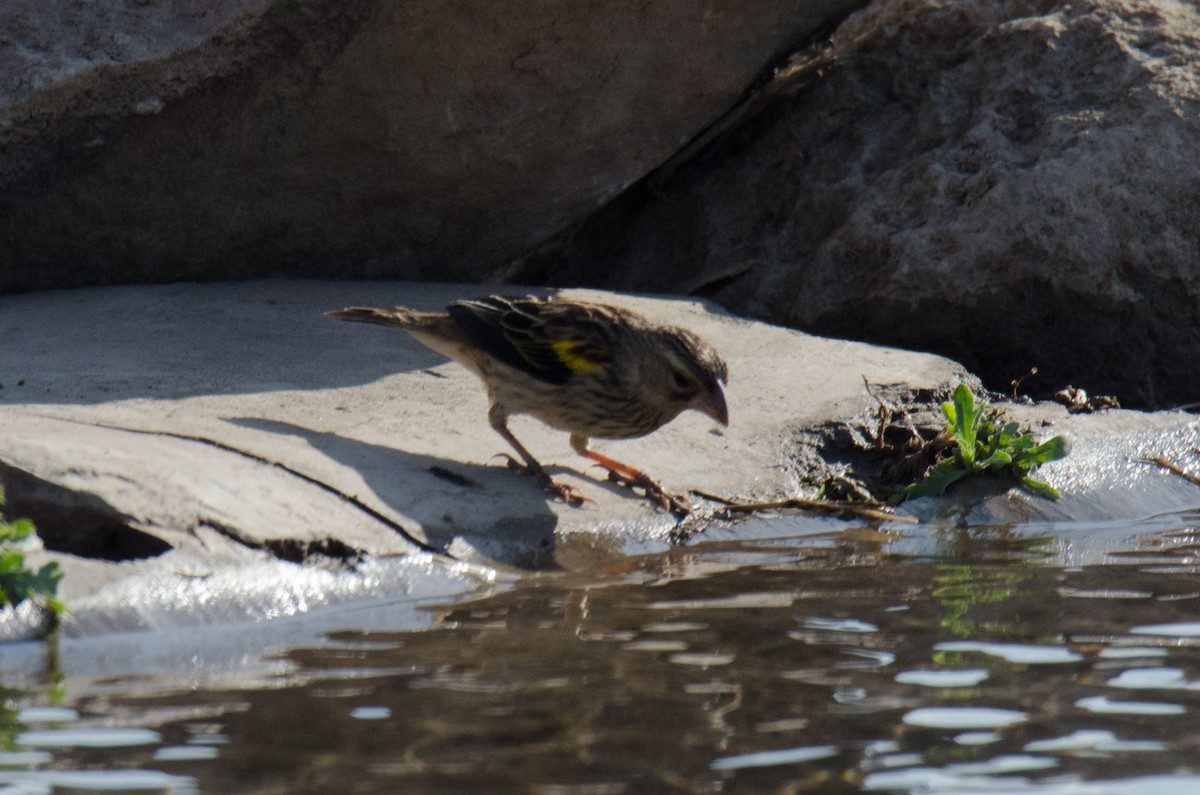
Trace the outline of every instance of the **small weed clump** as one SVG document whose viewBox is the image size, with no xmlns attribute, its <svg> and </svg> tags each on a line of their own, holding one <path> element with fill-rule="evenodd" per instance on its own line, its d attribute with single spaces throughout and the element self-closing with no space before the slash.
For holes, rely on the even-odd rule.
<svg viewBox="0 0 1200 795">
<path fill-rule="evenodd" d="M 1034 472 L 1043 464 L 1063 458 L 1068 454 L 1068 444 L 1062 436 L 1056 436 L 1038 445 L 1029 433 L 1021 434 L 1016 423 L 1004 421 L 998 410 L 988 410 L 976 404 L 974 396 L 967 386 L 960 384 L 955 390 L 952 401 L 943 402 L 942 409 L 947 421 L 946 431 L 952 439 L 951 454 L 933 465 L 922 480 L 907 486 L 903 493 L 903 499 L 942 495 L 950 485 L 972 474 L 987 473 L 1012 477 L 1027 491 L 1044 498 L 1059 499 L 1060 493 L 1047 483 L 1033 477 Z"/>
<path fill-rule="evenodd" d="M 33 523 L 26 519 L 8 521 L 0 517 L 0 609 L 9 606 L 15 607 L 28 600 L 39 601 L 56 616 L 64 611 L 64 606 L 56 597 L 58 585 L 63 574 L 56 563 L 50 562 L 35 571 L 26 564 L 24 552 L 19 549 L 18 544 L 36 531 Z M 4 492 L 0 486 L 0 506 L 4 505 Z"/>
</svg>

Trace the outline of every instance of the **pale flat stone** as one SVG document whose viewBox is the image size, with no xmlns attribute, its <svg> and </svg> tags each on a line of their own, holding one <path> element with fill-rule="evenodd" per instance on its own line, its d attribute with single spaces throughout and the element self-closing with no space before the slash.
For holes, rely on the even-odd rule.
<svg viewBox="0 0 1200 795">
<path fill-rule="evenodd" d="M 610 484 L 569 448 L 567 436 L 528 418 L 515 418 L 510 427 L 552 472 L 594 501 L 578 509 L 556 501 L 495 456 L 507 447 L 487 424 L 485 395 L 475 376 L 395 330 L 333 321 L 322 313 L 349 305 L 407 305 L 429 310 L 488 290 L 476 286 L 383 282 L 266 281 L 227 284 L 97 288 L 0 297 L 0 330 L 6 337 L 0 372 L 0 476 L 8 485 L 11 514 L 31 514 L 54 553 L 32 552 L 30 561 L 58 560 L 67 572 L 63 587 L 77 623 L 102 629 L 289 615 L 334 601 L 403 591 L 412 594 L 474 588 L 507 569 L 582 568 L 628 549 L 664 546 L 676 520 L 643 498 Z M 663 322 L 687 326 L 711 341 L 730 365 L 728 429 L 692 412 L 641 440 L 596 442 L 597 449 L 646 470 L 668 489 L 763 500 L 801 492 L 804 475 L 795 452 L 801 428 L 831 427 L 877 408 L 863 381 L 928 389 L 969 377 L 957 364 L 937 356 L 827 339 L 730 316 L 700 301 L 571 290 L 566 295 L 628 306 Z M 1196 486 L 1129 462 L 1132 454 L 1177 453 L 1195 437 L 1187 416 L 1128 412 L 1070 418 L 1057 406 L 1015 410 L 1024 423 L 1075 436 L 1077 453 L 1044 473 L 1068 495 L 1057 504 L 1015 493 L 914 503 L 910 510 L 932 522 L 946 515 L 1029 521 L 1095 517 L 1096 512 L 1134 516 L 1188 504 Z M 327 577 L 286 561 L 350 558 L 349 574 Z M 46 506 L 59 506 L 58 518 L 41 519 Z M 353 568 L 360 552 L 373 567 Z M 1126 486 L 1135 469 L 1141 491 Z"/>
<path fill-rule="evenodd" d="M 0 299 L 10 354 L 0 378 L 0 460 L 45 480 L 104 499 L 115 512 L 174 546 L 197 527 L 215 528 L 254 544 L 282 538 L 310 542 L 331 536 L 365 552 L 396 552 L 426 547 L 452 555 L 538 567 L 552 562 L 556 534 L 586 530 L 662 537 L 676 520 L 640 497 L 610 484 L 569 448 L 567 436 L 522 416 L 511 428 L 554 474 L 594 501 L 578 509 L 554 500 L 495 456 L 507 447 L 487 424 L 485 395 L 475 376 L 394 330 L 335 322 L 322 312 L 350 304 L 406 305 L 435 310 L 457 297 L 481 294 L 481 288 L 427 284 L 284 282 L 115 288 L 24 295 Z M 960 372 L 952 362 L 936 357 L 825 339 L 731 317 L 696 301 L 629 297 L 595 292 L 569 292 L 577 297 L 610 301 L 695 330 L 713 342 L 730 364 L 730 427 L 722 430 L 702 414 L 688 413 L 647 438 L 596 444 L 596 448 L 648 471 L 669 489 L 766 498 L 794 493 L 800 484 L 788 461 L 789 428 L 861 410 L 869 401 L 862 379 L 938 385 Z"/>
</svg>

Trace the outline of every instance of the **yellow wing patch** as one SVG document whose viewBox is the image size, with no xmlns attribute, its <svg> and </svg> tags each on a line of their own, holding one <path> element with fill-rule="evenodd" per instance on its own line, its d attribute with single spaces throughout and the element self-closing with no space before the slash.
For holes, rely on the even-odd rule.
<svg viewBox="0 0 1200 795">
<path fill-rule="evenodd" d="M 594 371 L 602 368 L 604 363 L 587 357 L 581 350 L 586 347 L 586 343 L 576 340 L 551 340 L 550 345 L 559 361 L 573 372 L 583 372 Z"/>
</svg>

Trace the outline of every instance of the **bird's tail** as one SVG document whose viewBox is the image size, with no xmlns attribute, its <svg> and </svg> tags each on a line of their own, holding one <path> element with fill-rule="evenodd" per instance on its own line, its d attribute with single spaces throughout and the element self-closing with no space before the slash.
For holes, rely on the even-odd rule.
<svg viewBox="0 0 1200 795">
<path fill-rule="evenodd" d="M 351 307 L 343 309 L 327 312 L 326 316 L 345 321 L 367 323 L 407 329 L 431 317 L 429 313 L 418 312 L 403 307 L 385 308 L 359 307 Z"/>
</svg>

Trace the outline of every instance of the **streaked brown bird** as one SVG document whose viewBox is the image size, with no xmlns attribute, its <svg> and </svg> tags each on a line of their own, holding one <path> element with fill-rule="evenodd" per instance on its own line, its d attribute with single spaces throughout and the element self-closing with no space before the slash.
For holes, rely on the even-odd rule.
<svg viewBox="0 0 1200 795">
<path fill-rule="evenodd" d="M 632 311 L 610 305 L 565 299 L 509 298 L 492 296 L 454 302 L 442 313 L 419 312 L 402 307 L 386 308 L 353 307 L 326 313 L 335 319 L 401 328 L 429 348 L 464 365 L 481 378 L 489 396 L 489 422 L 520 456 L 525 468 L 547 492 L 576 506 L 586 501 L 573 487 L 553 481 L 538 461 L 506 426 L 509 416 L 526 413 L 554 428 L 569 432 L 572 448 L 607 469 L 611 481 L 630 488 L 641 487 L 649 498 L 677 514 L 687 515 L 692 507 L 684 497 L 666 492 L 642 471 L 589 449 L 589 438 L 623 439 L 644 436 L 669 422 L 686 409 L 698 410 L 725 426 L 729 421 L 723 387 L 728 378 L 727 365 L 707 342 L 684 328 L 659 325 Z"/>
</svg>

